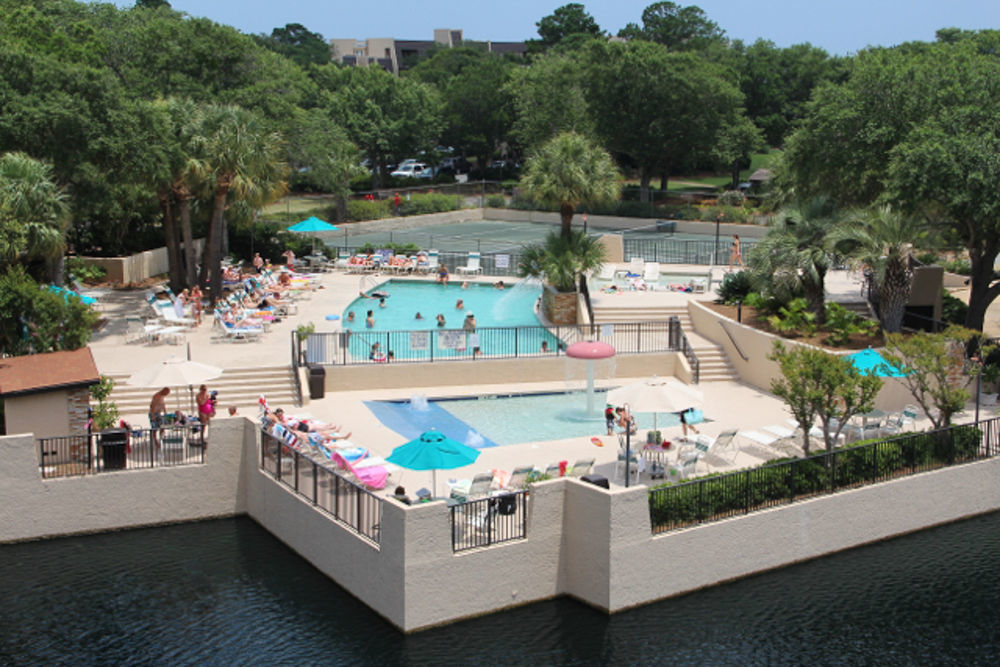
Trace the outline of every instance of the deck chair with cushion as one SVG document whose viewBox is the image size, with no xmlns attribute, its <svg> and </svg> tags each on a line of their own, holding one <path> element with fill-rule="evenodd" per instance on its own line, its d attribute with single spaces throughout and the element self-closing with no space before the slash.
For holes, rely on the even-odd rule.
<svg viewBox="0 0 1000 667">
<path fill-rule="evenodd" d="M 658 262 L 646 262 L 643 274 L 643 279 L 651 290 L 658 284 L 660 275 L 660 266 Z"/>
<path fill-rule="evenodd" d="M 611 282 L 615 279 L 616 267 L 614 264 L 606 263 L 602 265 L 602 266 L 597 278 L 598 280 Z"/>
<path fill-rule="evenodd" d="M 525 487 L 528 479 L 534 469 L 533 466 L 520 466 L 522 467 L 517 467 L 513 470 L 505 488 L 511 490 L 518 490 Z"/>
<path fill-rule="evenodd" d="M 575 462 L 566 475 L 573 477 L 581 477 L 587 474 L 589 474 L 595 462 L 595 458 L 589 458 L 585 459 L 580 459 Z"/>
<path fill-rule="evenodd" d="M 494 475 L 491 472 L 477 474 L 467 488 L 461 484 L 453 486 L 451 490 L 451 498 L 460 502 L 467 502 L 487 495 L 492 487 Z"/>
<path fill-rule="evenodd" d="M 368 488 L 378 490 L 385 488 L 389 476 L 389 472 L 384 465 L 374 464 L 363 466 L 357 464 L 353 464 L 349 461 L 337 450 L 333 450 L 332 455 L 332 459 L 341 469 L 350 473 L 359 483 Z"/>
<path fill-rule="evenodd" d="M 628 277 L 638 277 L 643 274 L 645 267 L 645 263 L 642 257 L 631 257 L 628 269 Z"/>
<path fill-rule="evenodd" d="M 479 252 L 470 252 L 468 255 L 467 265 L 456 267 L 457 274 L 474 274 L 483 271 L 480 265 L 481 255 Z"/>
</svg>

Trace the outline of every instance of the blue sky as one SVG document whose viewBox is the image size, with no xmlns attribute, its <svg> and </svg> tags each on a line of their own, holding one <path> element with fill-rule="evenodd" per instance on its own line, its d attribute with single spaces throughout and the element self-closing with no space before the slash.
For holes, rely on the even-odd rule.
<svg viewBox="0 0 1000 667">
<path fill-rule="evenodd" d="M 174 9 L 196 16 L 203 16 L 250 33 L 269 33 L 275 27 L 298 22 L 328 38 L 393 37 L 407 39 L 432 39 L 434 28 L 462 28 L 465 38 L 475 40 L 516 41 L 537 37 L 535 22 L 566 2 L 527 0 L 349 0 L 170 0 Z M 869 45 L 889 46 L 908 41 L 932 41 L 937 28 L 1000 29 L 1000 0 L 702 0 L 693 2 L 678 0 L 679 5 L 697 4 L 732 37 L 752 42 L 759 38 L 769 39 L 780 46 L 809 42 L 837 55 L 850 54 Z M 640 23 L 642 11 L 652 0 L 601 0 L 582 3 L 605 31 L 615 33 L 629 22 Z M 117 2 L 118 6 L 130 6 L 133 2 Z"/>
</svg>

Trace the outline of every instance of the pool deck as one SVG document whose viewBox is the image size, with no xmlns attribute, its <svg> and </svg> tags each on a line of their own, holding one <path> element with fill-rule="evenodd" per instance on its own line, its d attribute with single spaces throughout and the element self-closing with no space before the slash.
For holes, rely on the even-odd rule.
<svg viewBox="0 0 1000 667">
<path fill-rule="evenodd" d="M 289 365 L 291 332 L 300 324 L 314 322 L 318 331 L 339 331 L 339 322 L 324 320 L 327 314 L 339 313 L 356 298 L 361 287 L 367 290 L 393 275 L 365 276 L 332 272 L 321 274 L 322 287 L 310 299 L 299 302 L 298 313 L 275 324 L 262 341 L 250 343 L 222 343 L 213 338 L 209 320 L 184 337 L 183 344 L 152 346 L 124 343 L 124 314 L 145 314 L 144 291 L 116 291 L 102 308 L 109 321 L 95 336 L 90 346 L 100 372 L 131 373 L 175 355 L 185 355 L 190 345 L 191 359 L 227 368 Z M 372 400 L 407 399 L 416 394 L 432 398 L 450 396 L 475 396 L 494 393 L 532 393 L 583 389 L 583 380 L 557 382 L 437 387 L 431 378 L 417 376 L 424 367 L 414 367 L 413 385 L 404 390 L 367 390 L 363 388 L 332 392 L 300 409 L 283 405 L 290 414 L 305 414 L 320 420 L 344 425 L 354 443 L 367 447 L 377 456 L 386 456 L 405 439 L 380 422 L 362 403 Z M 605 442 L 603 447 L 594 446 L 589 436 L 484 449 L 474 465 L 438 474 L 438 493 L 444 493 L 444 481 L 450 478 L 472 478 L 476 473 L 492 469 L 510 470 L 527 464 L 543 468 L 554 462 L 595 458 L 595 473 L 603 474 L 613 481 L 618 448 L 617 436 L 607 436 L 602 426 L 593 435 Z M 702 433 L 712 437 L 728 429 L 757 430 L 772 424 L 784 425 L 790 415 L 781 400 L 744 383 L 727 381 L 700 384 L 705 399 L 703 410 L 709 422 L 697 425 Z M 615 304 L 639 308 L 685 305 L 689 299 L 711 300 L 713 295 L 658 290 L 595 295 L 595 300 L 613 299 Z M 860 299 L 859 285 L 845 272 L 835 272 L 827 282 L 831 299 Z M 431 485 L 431 472 L 402 471 L 394 475 L 390 484 L 404 484 L 409 492 Z M 741 451 L 733 466 L 711 467 L 712 471 L 758 465 L 763 460 Z M 619 386 L 642 378 L 596 378 L 598 387 Z M 706 273 L 705 266 L 667 265 L 671 273 Z M 664 429 L 664 436 L 673 441 L 680 435 L 680 426 Z M 461 294 L 460 281 L 454 281 L 445 289 Z M 145 423 L 144 415 L 126 415 L 139 423 Z M 645 431 L 639 431 L 637 446 L 645 443 Z M 526 363 L 518 359 L 483 363 Z M 492 282 L 492 278 L 480 276 L 470 280 Z M 709 471 L 705 464 L 699 464 L 699 474 Z M 715 280 L 721 277 L 720 269 L 715 270 Z M 416 277 L 430 282 L 434 277 Z"/>
</svg>

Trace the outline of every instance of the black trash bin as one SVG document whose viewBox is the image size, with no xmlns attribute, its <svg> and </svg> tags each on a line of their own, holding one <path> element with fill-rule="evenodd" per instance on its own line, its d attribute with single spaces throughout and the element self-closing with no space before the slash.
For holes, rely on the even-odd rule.
<svg viewBox="0 0 1000 667">
<path fill-rule="evenodd" d="M 103 470 L 120 470 L 126 468 L 126 452 L 128 440 L 128 431 L 125 429 L 108 429 L 101 432 L 99 436 L 99 440 Z"/>
<path fill-rule="evenodd" d="M 606 489 L 610 488 L 608 479 L 605 476 L 597 474 L 588 474 L 590 475 L 585 475 L 580 478 L 583 481 Z"/>
<path fill-rule="evenodd" d="M 325 395 L 325 368 L 320 365 L 311 365 L 309 368 L 309 385 L 310 399 L 323 399 Z"/>
</svg>

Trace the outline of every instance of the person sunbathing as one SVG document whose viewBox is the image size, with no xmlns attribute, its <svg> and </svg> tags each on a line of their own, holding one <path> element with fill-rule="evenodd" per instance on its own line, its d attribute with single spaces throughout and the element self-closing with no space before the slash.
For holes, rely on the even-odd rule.
<svg viewBox="0 0 1000 667">
<path fill-rule="evenodd" d="M 222 276 L 223 280 L 234 282 L 238 282 L 241 280 L 241 276 L 238 270 L 237 270 L 232 267 L 228 267 L 223 270 Z"/>
<path fill-rule="evenodd" d="M 306 433 L 319 433 L 324 437 L 333 440 L 346 439 L 350 437 L 352 433 L 341 434 L 342 427 L 338 425 L 334 425 L 309 419 L 303 419 L 292 416 L 285 415 L 283 408 L 276 408 L 273 413 L 265 413 L 265 416 L 291 430 Z"/>
</svg>

